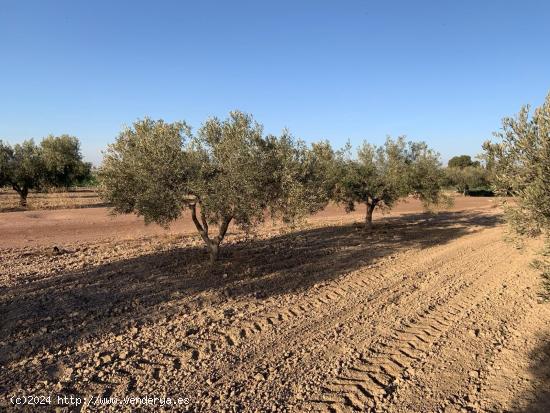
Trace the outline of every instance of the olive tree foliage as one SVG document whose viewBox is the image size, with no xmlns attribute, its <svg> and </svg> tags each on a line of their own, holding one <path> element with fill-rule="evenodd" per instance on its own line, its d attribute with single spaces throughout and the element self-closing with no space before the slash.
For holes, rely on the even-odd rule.
<svg viewBox="0 0 550 413">
<path fill-rule="evenodd" d="M 266 144 L 263 138 L 262 127 L 249 116 L 238 112 L 233 112 L 228 119 L 222 121 L 216 118 L 208 119 L 199 130 L 196 137 L 192 141 L 191 154 L 196 158 L 199 174 L 191 180 L 189 190 L 195 201 L 189 204 L 193 221 L 199 233 L 209 249 L 212 261 L 217 258 L 219 246 L 225 235 L 232 220 L 243 230 L 248 231 L 264 219 L 264 211 L 269 205 L 269 194 L 266 189 L 269 182 L 269 173 L 275 173 L 269 169 L 269 153 L 265 150 Z M 211 224 L 219 225 L 218 234 L 212 238 L 208 230 Z M 197 205 L 200 209 L 200 222 L 197 218 Z"/>
<path fill-rule="evenodd" d="M 448 162 L 448 166 L 445 170 L 446 185 L 454 186 L 458 192 L 468 195 L 470 189 L 488 186 L 488 175 L 486 169 L 481 165 L 479 161 L 473 161 L 469 155 L 462 155 L 451 158 Z"/>
<path fill-rule="evenodd" d="M 477 161 L 473 161 L 469 155 L 458 155 L 460 156 L 455 156 L 448 161 L 448 165 L 446 165 L 450 168 L 458 168 L 475 167 L 479 167 L 481 162 Z"/>
<path fill-rule="evenodd" d="M 83 162 L 78 139 L 67 135 L 56 137 L 51 135 L 42 140 L 39 146 L 31 139 L 12 146 L 0 141 L 0 186 L 9 186 L 19 194 L 21 207 L 27 207 L 27 197 L 30 190 L 43 190 L 54 187 L 63 187 L 67 188 L 89 177 L 91 169 L 91 164 Z"/>
<path fill-rule="evenodd" d="M 492 173 L 494 190 L 502 195 L 512 195 L 514 199 L 505 203 L 506 215 L 511 226 L 518 234 L 528 236 L 536 236 L 543 235 L 547 247 L 545 252 L 546 260 L 538 261 L 539 265 L 543 267 L 546 280 L 546 286 L 550 289 L 550 221 L 550 92 L 543 104 L 531 114 L 529 106 L 524 106 L 515 117 L 503 118 L 501 131 L 494 133 L 497 142 L 484 142 L 485 158 L 486 162 Z"/>
<path fill-rule="evenodd" d="M 45 168 L 41 154 L 40 147 L 35 144 L 33 140 L 27 140 L 19 144 L 12 146 L 0 141 L 0 186 L 9 186 L 19 194 L 20 200 L 20 206 L 26 207 L 29 190 L 37 190 L 41 189 L 44 183 Z"/>
<path fill-rule="evenodd" d="M 459 167 L 449 167 L 445 169 L 446 180 L 448 184 L 454 186 L 457 191 L 467 195 L 470 190 L 474 188 L 484 187 L 490 184 L 489 183 L 486 169 L 480 166 L 474 166 Z"/>
<path fill-rule="evenodd" d="M 115 143 L 109 146 L 99 173 L 101 195 L 120 213 L 134 212 L 144 217 L 146 223 L 155 222 L 165 226 L 182 215 L 184 210 L 189 209 L 192 221 L 206 246 L 212 263 L 218 258 L 220 246 L 231 223 L 247 233 L 270 215 L 289 223 L 294 223 L 304 216 L 324 207 L 329 200 L 330 190 L 324 183 L 328 178 L 327 157 L 333 156 L 331 149 L 319 144 L 309 149 L 303 142 L 295 140 L 286 130 L 280 137 L 272 136 L 264 137 L 262 127 L 249 115 L 235 110 L 224 120 L 209 118 L 194 135 L 189 126 L 183 122 L 168 123 L 149 119 L 138 121 L 121 133 Z"/>
<path fill-rule="evenodd" d="M 351 211 L 355 209 L 357 203 L 362 203 L 366 205 L 365 226 L 368 229 L 372 228 L 372 217 L 376 208 L 390 210 L 400 198 L 411 196 L 418 198 L 427 206 L 440 203 L 446 200 L 441 191 L 443 173 L 439 159 L 439 155 L 432 150 L 424 142 L 406 142 L 403 136 L 395 140 L 388 138 L 383 146 L 375 146 L 366 142 L 359 148 L 356 159 L 349 158 L 349 149 L 343 152 L 339 159 L 340 166 L 339 181 L 336 187 L 336 201 L 346 204 L 346 210 Z"/>
<path fill-rule="evenodd" d="M 81 152 L 79 140 L 76 137 L 65 134 L 57 137 L 50 135 L 41 141 L 41 154 L 46 174 L 45 179 L 52 186 L 68 188 L 89 178 L 91 174 L 91 163 L 83 162 Z"/>
<path fill-rule="evenodd" d="M 116 213 L 129 213 L 134 212 L 143 217 L 146 223 L 155 222 L 164 226 L 181 216 L 182 205 L 189 201 L 189 183 L 193 174 L 198 173 L 189 154 L 185 149 L 191 136 L 191 128 L 182 122 L 168 123 L 161 120 L 156 121 L 146 118 L 123 130 L 113 144 L 109 145 L 104 157 L 103 163 L 98 172 L 99 183 L 99 191 L 102 197 L 112 204 Z"/>
<path fill-rule="evenodd" d="M 279 219 L 288 224 L 293 225 L 302 218 L 324 208 L 331 198 L 336 179 L 335 170 L 335 153 L 329 143 L 325 141 L 312 144 L 310 149 L 303 141 L 296 140 L 285 130 L 280 137 L 268 136 L 267 141 L 270 165 L 267 169 L 273 171 L 268 181 L 267 191 L 271 201 L 270 211 L 272 219 Z"/>
<path fill-rule="evenodd" d="M 515 230 L 520 234 L 533 236 L 541 234 L 550 235 L 550 93 L 544 103 L 531 114 L 529 106 L 524 106 L 516 116 L 504 118 L 502 122 L 502 129 L 494 134 L 498 142 L 486 142 L 483 146 L 486 152 L 486 157 L 491 163 L 494 176 L 493 183 L 498 193 L 515 197 L 514 201 L 507 203 L 507 211 L 509 220 Z"/>
</svg>

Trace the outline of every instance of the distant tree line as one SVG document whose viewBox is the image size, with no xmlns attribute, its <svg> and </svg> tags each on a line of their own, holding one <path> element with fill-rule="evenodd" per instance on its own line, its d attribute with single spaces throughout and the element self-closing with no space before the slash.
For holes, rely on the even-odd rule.
<svg viewBox="0 0 550 413">
<path fill-rule="evenodd" d="M 68 188 L 74 185 L 91 179 L 91 163 L 83 162 L 81 153 L 79 140 L 75 137 L 67 135 L 55 136 L 50 135 L 42 140 L 38 146 L 32 139 L 12 146 L 0 140 L 0 187 L 7 186 L 19 193 L 21 207 L 26 207 L 29 190 L 46 190 L 50 188 Z"/>
</svg>

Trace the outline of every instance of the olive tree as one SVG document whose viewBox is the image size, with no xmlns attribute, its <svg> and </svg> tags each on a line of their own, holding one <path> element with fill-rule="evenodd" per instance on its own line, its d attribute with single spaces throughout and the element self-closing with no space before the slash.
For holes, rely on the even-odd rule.
<svg viewBox="0 0 550 413">
<path fill-rule="evenodd" d="M 91 177 L 91 163 L 83 162 L 80 147 L 80 143 L 77 137 L 66 135 L 56 136 L 50 135 L 42 140 L 40 145 L 41 149 L 41 154 L 45 171 L 45 179 L 51 186 L 68 188 Z"/>
<path fill-rule="evenodd" d="M 504 118 L 502 122 L 502 129 L 494 134 L 498 142 L 486 142 L 483 146 L 486 152 L 486 159 L 490 160 L 493 177 L 493 184 L 497 193 L 514 196 L 514 200 L 506 204 L 507 215 L 512 226 L 518 233 L 525 235 L 536 235 L 543 234 L 550 237 L 550 93 L 544 103 L 531 114 L 529 106 L 524 106 L 517 116 Z"/>
<path fill-rule="evenodd" d="M 483 167 L 470 165 L 471 166 L 459 167 L 450 167 L 446 168 L 445 172 L 447 183 L 455 187 L 457 191 L 463 193 L 463 195 L 468 195 L 469 190 L 473 188 L 477 188 L 488 185 L 487 171 Z"/>
<path fill-rule="evenodd" d="M 488 176 L 486 168 L 483 167 L 479 161 L 473 161 L 469 155 L 461 155 L 451 158 L 448 162 L 448 166 L 445 170 L 445 176 L 446 184 L 455 187 L 458 192 L 468 195 L 470 189 L 474 188 L 485 187 L 488 185 Z"/>
<path fill-rule="evenodd" d="M 212 262 L 217 258 L 220 245 L 232 221 L 246 232 L 264 219 L 264 210 L 269 206 L 270 196 L 268 189 L 270 174 L 276 173 L 270 166 L 269 154 L 262 132 L 262 127 L 249 116 L 239 112 L 232 112 L 226 121 L 215 118 L 209 119 L 202 125 L 192 143 L 191 153 L 195 158 L 199 174 L 191 178 L 189 190 L 195 201 L 189 204 L 193 221 L 198 231 L 208 248 Z M 210 236 L 209 226 L 213 224 L 218 224 L 218 235 Z M 197 216 L 197 205 L 200 210 L 200 222 Z"/>
<path fill-rule="evenodd" d="M 400 198 L 411 196 L 418 198 L 426 205 L 440 203 L 443 199 L 441 188 L 443 174 L 438 154 L 434 152 L 423 142 L 406 142 L 402 136 L 395 140 L 388 138 L 383 146 L 377 146 L 364 142 L 358 151 L 356 160 L 344 155 L 340 159 L 340 167 L 339 182 L 336 188 L 336 200 L 345 203 L 347 212 L 355 209 L 357 203 L 362 203 L 366 205 L 365 226 L 368 229 L 372 228 L 372 220 L 375 209 L 391 209 Z"/>
<path fill-rule="evenodd" d="M 502 129 L 494 134 L 498 141 L 494 142 L 488 141 L 484 143 L 485 159 L 490 168 L 495 191 L 502 195 L 510 195 L 515 198 L 510 202 L 505 202 L 506 215 L 511 226 L 518 234 L 528 236 L 543 236 L 546 244 L 546 249 L 544 253 L 546 260 L 540 260 L 536 263 L 543 271 L 546 287 L 550 292 L 550 222 L 550 92 L 543 104 L 531 114 L 529 106 L 524 106 L 516 116 L 504 118 L 502 122 Z"/>
<path fill-rule="evenodd" d="M 0 141 L 0 186 L 9 186 L 19 194 L 21 207 L 27 207 L 27 197 L 30 190 L 41 190 L 56 187 L 68 187 L 90 176 L 91 164 L 83 162 L 78 139 L 67 135 L 56 137 L 51 135 L 43 140 L 37 146 L 32 139 L 12 146 Z"/>
<path fill-rule="evenodd" d="M 113 205 L 116 212 L 125 213 L 134 212 L 144 217 L 146 222 L 154 222 L 166 226 L 172 221 L 180 217 L 185 209 L 189 209 L 191 219 L 207 248 L 212 263 L 218 258 L 220 246 L 231 223 L 244 231 L 249 231 L 270 215 L 291 222 L 326 205 L 329 195 L 328 190 L 320 184 L 327 175 L 323 166 L 325 153 L 317 148 L 308 149 L 301 141 L 296 141 L 285 131 L 281 137 L 270 136 L 264 137 L 262 127 L 249 115 L 235 110 L 224 120 L 213 118 L 206 120 L 196 134 L 191 134 L 191 128 L 183 122 L 168 123 L 149 119 L 138 121 L 121 133 L 115 143 L 109 146 L 99 173 L 102 196 Z"/>
<path fill-rule="evenodd" d="M 29 190 L 33 189 L 38 190 L 44 185 L 44 164 L 41 155 L 40 147 L 31 139 L 15 145 L 13 147 L 0 141 L 0 186 L 9 186 L 19 194 L 20 200 L 20 206 L 26 207 Z"/>
<path fill-rule="evenodd" d="M 447 166 L 450 168 L 460 168 L 460 169 L 468 167 L 479 167 L 481 162 L 477 161 L 473 161 L 469 155 L 458 155 L 460 156 L 455 156 L 451 158 L 448 162 Z"/>
</svg>

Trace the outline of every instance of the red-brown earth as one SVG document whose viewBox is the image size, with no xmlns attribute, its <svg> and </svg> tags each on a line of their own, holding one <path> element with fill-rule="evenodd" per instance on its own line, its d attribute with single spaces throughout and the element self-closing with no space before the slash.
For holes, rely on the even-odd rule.
<svg viewBox="0 0 550 413">
<path fill-rule="evenodd" d="M 111 217 L 105 207 L 0 213 L 0 410 L 53 411 L 52 405 L 42 410 L 27 406 L 17 409 L 9 401 L 13 395 L 74 395 L 82 397 L 168 396 L 189 398 L 189 404 L 175 408 L 92 404 L 78 411 L 308 412 L 313 411 L 439 412 L 550 412 L 550 310 L 540 297 L 540 278 L 530 264 L 539 245 L 536 241 L 520 246 L 510 240 L 495 199 L 457 197 L 453 208 L 433 214 L 424 213 L 417 202 L 402 203 L 387 216 L 377 215 L 374 230 L 366 234 L 360 226 L 364 211 L 349 214 L 332 205 L 294 232 L 282 231 L 280 226 L 267 223 L 249 238 L 231 228 L 219 263 L 213 268 L 206 263 L 207 256 L 186 215 L 167 231 L 157 226 L 146 226 L 135 216 Z M 76 411 L 60 405 L 58 411 Z"/>
</svg>

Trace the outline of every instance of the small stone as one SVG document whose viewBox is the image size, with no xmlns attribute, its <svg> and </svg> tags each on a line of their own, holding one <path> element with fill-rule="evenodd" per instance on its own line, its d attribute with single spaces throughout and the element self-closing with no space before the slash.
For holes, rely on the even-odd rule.
<svg viewBox="0 0 550 413">
<path fill-rule="evenodd" d="M 109 363 L 113 360 L 112 359 L 111 355 L 106 354 L 108 355 L 103 355 L 100 359 L 102 363 L 107 364 L 105 363 Z"/>
<path fill-rule="evenodd" d="M 265 376 L 261 373 L 257 373 L 254 377 L 255 380 L 258 381 L 263 381 L 265 380 Z"/>
</svg>

